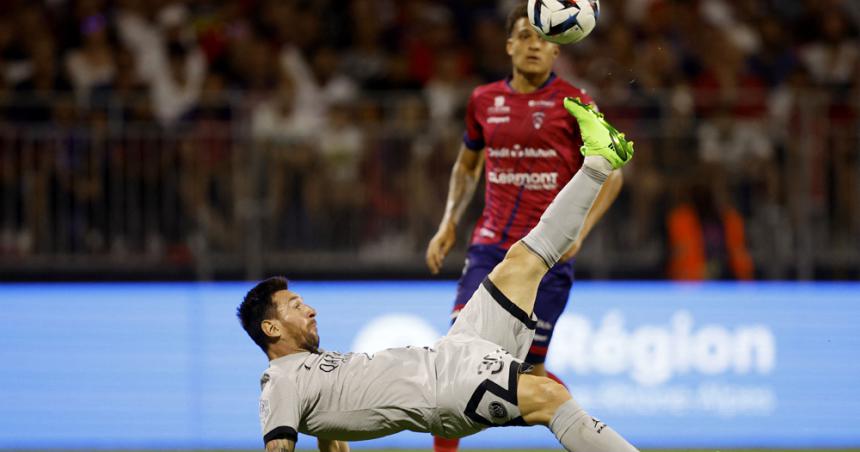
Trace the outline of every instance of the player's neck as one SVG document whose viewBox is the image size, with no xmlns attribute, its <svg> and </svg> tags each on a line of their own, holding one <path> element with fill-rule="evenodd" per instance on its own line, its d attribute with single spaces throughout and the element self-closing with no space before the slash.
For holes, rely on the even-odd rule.
<svg viewBox="0 0 860 452">
<path fill-rule="evenodd" d="M 308 350 L 295 346 L 295 345 L 282 342 L 278 342 L 269 346 L 267 353 L 270 361 L 289 355 L 304 352 L 308 352 Z"/>
<path fill-rule="evenodd" d="M 527 94 L 535 91 L 541 87 L 551 77 L 551 72 L 536 74 L 527 74 L 515 69 L 510 83 L 511 88 L 518 93 Z"/>
</svg>

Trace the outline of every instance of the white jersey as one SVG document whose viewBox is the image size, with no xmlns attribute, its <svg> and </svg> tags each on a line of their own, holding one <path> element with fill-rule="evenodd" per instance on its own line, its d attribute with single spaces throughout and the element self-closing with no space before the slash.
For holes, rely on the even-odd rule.
<svg viewBox="0 0 860 452">
<path fill-rule="evenodd" d="M 273 360 L 261 379 L 260 417 L 265 443 L 274 439 L 295 439 L 299 432 L 326 439 L 347 440 L 364 440 L 388 435 L 404 430 L 427 432 L 450 438 L 466 436 L 489 426 L 523 424 L 516 403 L 516 382 L 534 333 L 535 320 L 520 310 L 495 288 L 489 280 L 485 281 L 464 309 L 447 335 L 432 348 L 410 347 L 388 349 L 374 354 L 325 352 L 317 354 L 306 352 L 296 353 Z"/>
<path fill-rule="evenodd" d="M 293 354 L 273 360 L 261 380 L 262 391 L 260 412 L 264 433 L 279 427 L 290 427 L 299 432 L 323 438 L 346 440 L 370 439 L 406 430 L 431 432 L 436 404 L 435 350 L 409 347 L 390 349 L 370 355 L 366 354 L 327 352 L 316 354 L 307 352 Z"/>
</svg>

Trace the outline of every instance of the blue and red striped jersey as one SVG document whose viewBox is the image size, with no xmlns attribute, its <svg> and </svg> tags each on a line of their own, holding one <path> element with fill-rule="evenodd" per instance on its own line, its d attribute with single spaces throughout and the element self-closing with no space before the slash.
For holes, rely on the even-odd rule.
<svg viewBox="0 0 860 452">
<path fill-rule="evenodd" d="M 538 221 L 542 213 L 560 190 L 581 167 L 582 157 L 579 150 L 582 144 L 576 120 L 562 107 L 563 97 L 580 97 L 584 102 L 593 103 L 592 99 L 583 91 L 552 74 L 545 84 L 532 93 L 525 94 L 514 92 L 507 79 L 477 87 L 469 99 L 466 116 L 466 130 L 463 141 L 467 148 L 476 151 L 485 150 L 485 204 L 482 214 L 473 231 L 471 243 L 496 245 L 506 249 L 526 234 Z"/>
</svg>

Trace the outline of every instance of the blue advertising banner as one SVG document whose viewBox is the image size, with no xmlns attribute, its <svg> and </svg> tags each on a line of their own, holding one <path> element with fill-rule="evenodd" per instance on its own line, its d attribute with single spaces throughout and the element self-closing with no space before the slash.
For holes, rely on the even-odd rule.
<svg viewBox="0 0 860 452">
<path fill-rule="evenodd" d="M 609 283 L 576 282 L 569 306 L 557 325 L 546 367 L 565 380 L 576 400 L 640 447 L 827 447 L 860 446 L 860 284 L 782 283 L 730 284 Z M 0 284 L 0 448 L 261 448 L 262 442 L 257 415 L 258 378 L 267 365 L 265 356 L 246 336 L 235 318 L 235 308 L 252 283 L 204 284 Z M 447 329 L 455 286 L 453 282 L 295 282 L 291 285 L 317 310 L 323 349 L 371 352 L 392 346 L 433 344 Z M 494 428 L 464 440 L 463 447 L 502 448 L 558 447 L 552 434 L 543 428 Z M 406 432 L 388 438 L 353 444 L 355 448 L 430 448 L 430 436 Z M 315 448 L 312 438 L 300 437 L 298 448 Z"/>
</svg>

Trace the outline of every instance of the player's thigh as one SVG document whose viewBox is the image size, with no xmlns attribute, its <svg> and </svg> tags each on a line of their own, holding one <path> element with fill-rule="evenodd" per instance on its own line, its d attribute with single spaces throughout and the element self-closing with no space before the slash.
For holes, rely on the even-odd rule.
<svg viewBox="0 0 860 452">
<path fill-rule="evenodd" d="M 532 314 L 538 286 L 548 269 L 542 259 L 533 253 L 521 242 L 517 242 L 510 248 L 502 261 L 490 273 L 489 278 L 500 291 L 518 307 L 528 314 Z"/>
<path fill-rule="evenodd" d="M 518 408 L 525 423 L 531 425 L 548 425 L 558 408 L 564 403 L 572 398 L 565 387 L 549 378 L 545 377 L 526 374 L 521 374 L 517 386 Z"/>
<path fill-rule="evenodd" d="M 501 347 L 520 360 L 524 359 L 527 354 L 533 340 L 536 323 L 535 319 L 513 303 L 492 284 L 488 277 L 474 293 L 466 305 L 459 313 L 446 338 L 460 340 L 481 339 Z"/>
</svg>

